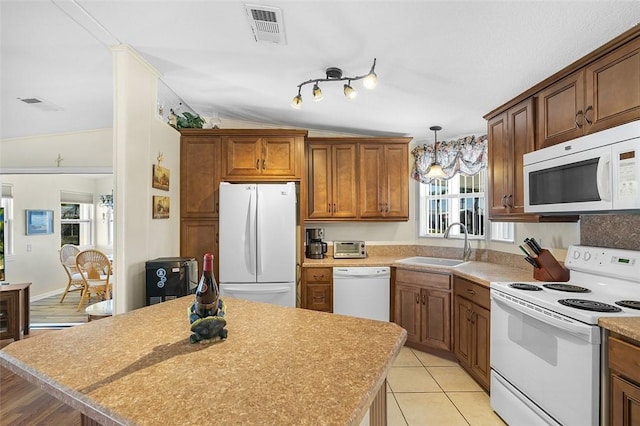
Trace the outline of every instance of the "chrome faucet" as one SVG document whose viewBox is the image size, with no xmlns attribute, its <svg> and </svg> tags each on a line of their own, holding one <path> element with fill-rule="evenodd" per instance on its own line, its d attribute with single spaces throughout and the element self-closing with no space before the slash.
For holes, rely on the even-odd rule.
<svg viewBox="0 0 640 426">
<path fill-rule="evenodd" d="M 456 225 L 459 225 L 462 230 L 463 230 L 464 234 L 463 261 L 468 261 L 471 255 L 471 248 L 468 239 L 468 232 L 466 226 L 460 222 L 454 222 L 449 225 L 445 231 L 444 238 L 448 238 L 451 228 Z"/>
</svg>

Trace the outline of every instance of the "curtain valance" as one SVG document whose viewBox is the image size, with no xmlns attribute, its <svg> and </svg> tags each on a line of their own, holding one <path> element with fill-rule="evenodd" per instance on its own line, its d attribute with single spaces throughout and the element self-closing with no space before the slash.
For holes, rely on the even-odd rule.
<svg viewBox="0 0 640 426">
<path fill-rule="evenodd" d="M 468 176 L 477 174 L 481 169 L 486 167 L 487 163 L 487 135 L 483 135 L 478 137 L 470 136 L 451 141 L 442 141 L 437 143 L 437 158 L 445 174 L 444 180 L 451 179 L 457 172 Z M 422 183 L 430 183 L 433 179 L 428 177 L 427 175 L 434 160 L 434 145 L 424 145 L 415 147 L 412 151 L 414 158 L 414 166 L 412 172 L 412 177 L 416 180 Z"/>
</svg>

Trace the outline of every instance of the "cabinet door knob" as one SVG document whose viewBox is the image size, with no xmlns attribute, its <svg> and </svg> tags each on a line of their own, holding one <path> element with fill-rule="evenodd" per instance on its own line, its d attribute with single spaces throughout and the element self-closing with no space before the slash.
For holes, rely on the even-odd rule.
<svg viewBox="0 0 640 426">
<path fill-rule="evenodd" d="M 333 212 L 335 215 L 336 211 L 336 205 L 334 202 L 333 207 Z"/>
<path fill-rule="evenodd" d="M 259 164 L 260 160 L 258 159 L 256 162 L 256 167 L 254 168 L 259 169 Z"/>
<path fill-rule="evenodd" d="M 426 296 L 424 293 L 422 296 L 422 304 L 425 305 L 426 303 Z"/>
<path fill-rule="evenodd" d="M 419 294 L 416 294 L 416 304 L 419 304 L 420 303 L 419 298 Z"/>
<path fill-rule="evenodd" d="M 262 169 L 265 170 L 266 170 L 266 162 L 264 158 L 262 161 Z"/>
<path fill-rule="evenodd" d="M 575 118 L 575 123 L 577 128 L 582 128 L 583 126 L 583 124 L 578 122 L 578 116 L 583 114 L 582 110 L 578 110 L 576 113 Z"/>
<path fill-rule="evenodd" d="M 584 116 L 584 118 L 587 124 L 591 125 L 592 124 L 593 124 L 591 120 L 588 117 L 588 112 L 594 108 L 590 105 L 585 109 Z"/>
</svg>

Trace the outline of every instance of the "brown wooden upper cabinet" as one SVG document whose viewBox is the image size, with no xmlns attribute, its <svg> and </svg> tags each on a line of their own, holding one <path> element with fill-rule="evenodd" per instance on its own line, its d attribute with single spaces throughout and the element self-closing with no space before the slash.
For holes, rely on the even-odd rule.
<svg viewBox="0 0 640 426">
<path fill-rule="evenodd" d="M 360 143 L 359 149 L 360 217 L 364 219 L 389 219 L 408 220 L 408 140 L 398 143 Z"/>
<path fill-rule="evenodd" d="M 180 169 L 181 203 L 181 217 L 217 218 L 219 210 L 220 151 L 220 137 L 203 134 L 183 134 L 181 138 L 181 165 Z"/>
<path fill-rule="evenodd" d="M 308 204 L 308 215 L 309 219 L 332 218 L 357 218 L 357 206 L 356 143 L 328 143 L 323 141 L 315 142 L 310 138 L 307 147 L 307 160 L 309 187 Z"/>
<path fill-rule="evenodd" d="M 296 140 L 295 136 L 223 136 L 222 141 L 222 153 L 224 160 L 224 167 L 223 178 L 230 180 L 240 178 L 263 179 L 272 179 L 273 177 L 292 178 L 298 177 L 297 173 Z"/>
<path fill-rule="evenodd" d="M 308 206 L 306 220 L 327 221 L 350 221 L 365 220 L 388 221 L 403 221 L 409 219 L 408 208 L 408 144 L 411 138 L 319 138 L 308 138 L 306 151 L 308 190 Z"/>
<path fill-rule="evenodd" d="M 538 149 L 564 142 L 586 134 L 592 133 L 632 121 L 640 118 L 640 38 L 636 38 L 547 87 L 538 93 L 538 136 L 536 147 Z"/>
<path fill-rule="evenodd" d="M 518 221 L 523 219 L 524 207 L 523 155 L 534 150 L 534 105 L 533 98 L 529 98 L 488 121 L 488 161 L 490 165 L 488 169 L 489 219 L 494 220 Z"/>
</svg>

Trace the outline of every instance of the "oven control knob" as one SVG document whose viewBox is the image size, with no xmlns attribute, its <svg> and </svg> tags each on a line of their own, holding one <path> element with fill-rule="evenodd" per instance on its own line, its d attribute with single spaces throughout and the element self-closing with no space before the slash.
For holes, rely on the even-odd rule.
<svg viewBox="0 0 640 426">
<path fill-rule="evenodd" d="M 588 251 L 583 254 L 583 259 L 586 261 L 588 261 L 591 257 L 590 251 L 589 253 Z"/>
<path fill-rule="evenodd" d="M 577 260 L 581 257 L 580 251 L 576 249 L 576 250 L 573 251 L 573 258 Z"/>
</svg>

